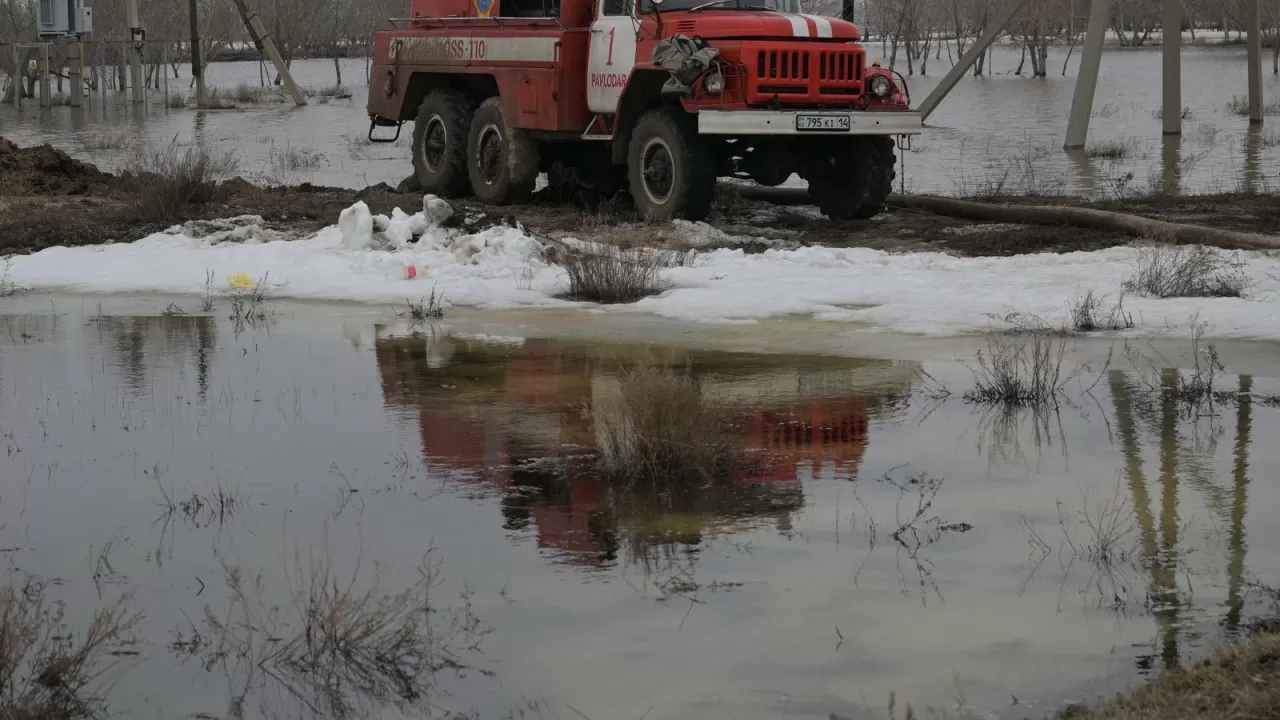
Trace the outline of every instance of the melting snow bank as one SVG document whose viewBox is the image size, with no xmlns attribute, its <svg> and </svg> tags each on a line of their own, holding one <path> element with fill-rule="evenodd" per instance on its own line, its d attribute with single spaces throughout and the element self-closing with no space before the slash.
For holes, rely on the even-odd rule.
<svg viewBox="0 0 1280 720">
<path fill-rule="evenodd" d="M 129 244 L 51 249 L 12 260 L 8 282 L 31 290 L 98 293 L 141 292 L 203 294 L 211 277 L 215 293 L 228 291 L 228 277 L 241 273 L 266 280 L 271 297 L 398 303 L 442 292 L 447 305 L 492 308 L 573 305 L 555 297 L 567 287 L 563 269 L 548 260 L 545 244 L 518 228 L 500 226 L 472 234 L 442 226 L 452 212 L 445 202 L 428 195 L 422 212 L 373 216 L 362 202 L 344 211 L 338 223 L 308 238 L 289 240 L 259 228 L 253 217 L 174 229 Z M 985 330 L 1000 323 L 992 318 L 1015 312 L 1036 315 L 1053 324 L 1064 322 L 1071 300 L 1091 289 L 1113 302 L 1124 279 L 1132 273 L 1136 253 L 1131 247 L 1084 253 L 1026 255 L 1007 258 L 961 258 L 935 253 L 888 253 L 879 250 L 813 247 L 748 254 L 739 249 L 720 249 L 698 254 L 691 265 L 661 270 L 669 290 L 631 305 L 600 309 L 609 312 L 647 312 L 677 319 L 705 322 L 747 322 L 783 315 L 810 315 L 820 320 L 864 323 L 887 330 L 942 335 Z M 1127 297 L 1124 302 L 1142 334 L 1190 335 L 1196 313 L 1211 337 L 1280 340 L 1280 260 L 1261 253 L 1245 253 L 1246 273 L 1252 282 L 1247 299 L 1158 299 Z"/>
</svg>

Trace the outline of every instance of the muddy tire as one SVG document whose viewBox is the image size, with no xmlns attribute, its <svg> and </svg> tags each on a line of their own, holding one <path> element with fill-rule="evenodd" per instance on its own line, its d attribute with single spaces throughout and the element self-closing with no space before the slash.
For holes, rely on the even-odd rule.
<svg viewBox="0 0 1280 720">
<path fill-rule="evenodd" d="M 676 218 L 703 220 L 709 214 L 714 195 L 715 183 L 714 159 L 708 148 L 699 138 L 694 121 L 677 108 L 659 108 L 647 112 L 640 118 L 632 132 L 628 155 L 628 179 L 631 193 L 640 216 L 649 222 L 664 222 Z"/>
<path fill-rule="evenodd" d="M 429 92 L 420 105 L 413 129 L 412 150 L 414 174 L 421 192 L 447 197 L 463 196 L 469 193 L 470 187 L 467 169 L 467 140 L 471 125 L 472 111 L 470 102 L 464 94 L 453 89 L 443 88 Z"/>
<path fill-rule="evenodd" d="M 866 155 L 870 160 L 869 176 L 866 194 L 855 215 L 858 219 L 868 219 L 886 210 L 886 200 L 891 193 L 896 175 L 895 141 L 890 137 L 868 137 L 863 139 Z"/>
<path fill-rule="evenodd" d="M 870 136 L 849 139 L 842 143 L 829 155 L 824 155 L 816 162 L 812 163 L 806 175 L 809 183 L 809 195 L 827 217 L 834 220 L 868 219 L 882 212 L 896 176 L 893 138 Z"/>
<path fill-rule="evenodd" d="M 495 96 L 484 101 L 476 111 L 471 123 L 467 147 L 467 166 L 472 190 L 478 200 L 490 205 L 503 205 L 526 202 L 532 194 L 538 175 L 538 143 L 524 130 L 508 127 L 500 98 Z"/>
</svg>

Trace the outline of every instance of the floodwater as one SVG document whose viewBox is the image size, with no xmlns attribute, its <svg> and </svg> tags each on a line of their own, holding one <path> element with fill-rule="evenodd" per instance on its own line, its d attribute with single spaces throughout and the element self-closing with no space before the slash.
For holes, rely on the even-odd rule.
<svg viewBox="0 0 1280 720">
<path fill-rule="evenodd" d="M 1049 57 L 1050 78 L 1013 76 L 1021 55 L 1017 48 L 998 46 L 992 57 L 990 78 L 966 77 L 930 120 L 930 128 L 905 155 L 900 175 L 908 191 L 950 194 L 1017 192 L 1122 197 L 1158 190 L 1173 193 L 1267 191 L 1280 182 L 1280 143 L 1271 129 L 1249 129 L 1248 120 L 1232 110 L 1232 100 L 1243 100 L 1247 91 L 1244 47 L 1187 46 L 1183 60 L 1183 94 L 1187 115 L 1183 137 L 1165 142 L 1160 132 L 1160 49 L 1109 49 L 1104 55 L 1090 142 L 1120 145 L 1124 158 L 1091 158 L 1061 151 L 1079 56 L 1056 47 Z M 0 107 L 0 133 L 22 144 L 47 142 L 114 169 L 130 156 L 122 142 L 161 144 L 172 141 L 214 144 L 237 151 L 242 175 L 270 183 L 310 182 L 353 188 L 384 181 L 394 185 L 411 172 L 407 132 L 393 146 L 367 143 L 365 61 L 343 60 L 343 76 L 353 97 L 297 109 L 282 101 L 238 109 L 202 112 L 165 109 L 161 91 L 152 91 L 149 107 L 137 112 L 115 91 L 93 95 L 92 107 L 80 113 L 63 106 L 43 113 L 29 101 L 21 112 L 9 106 Z M 259 67 L 251 61 L 211 64 L 207 79 L 225 94 L 241 83 L 259 85 Z M 330 85 L 336 80 L 331 60 L 300 60 L 292 66 L 300 84 L 311 87 Z M 915 103 L 923 99 L 949 66 L 946 53 L 930 62 L 930 76 L 908 78 Z M 182 80 L 170 80 L 170 91 L 190 95 L 187 69 Z M 1265 93 L 1270 99 L 1280 92 L 1280 78 L 1267 74 Z M 869 47 L 878 56 L 879 43 Z"/>
<path fill-rule="evenodd" d="M 729 352 L 663 344 L 468 334 L 368 313 L 335 314 L 299 304 L 256 326 L 235 326 L 220 306 L 210 315 L 118 315 L 46 299 L 0 319 L 0 547 L 14 572 L 42 577 L 79 629 L 93 610 L 128 593 L 142 618 L 114 673 L 108 708 L 128 718 L 314 716 L 315 698 L 296 673 L 249 673 L 242 661 L 291 637 L 287 614 L 319 566 L 360 592 L 376 579 L 383 593 L 411 586 L 427 553 L 438 571 L 432 616 L 456 655 L 409 714 L 416 717 L 771 718 L 883 717 L 890 698 L 989 718 L 1040 717 L 1069 701 L 1106 694 L 1156 670 L 1188 662 L 1272 607 L 1261 587 L 1280 573 L 1280 488 L 1265 480 L 1280 466 L 1280 410 L 1265 394 L 1280 391 L 1280 366 L 1254 363 L 1252 375 L 1219 374 L 1219 390 L 1248 389 L 1245 399 L 1189 409 L 1157 391 L 1193 353 L 1117 347 L 1110 365 L 1082 369 L 1057 413 L 987 414 L 959 397 L 974 384 L 970 369 L 958 361 Z M 592 452 L 599 432 L 591 414 L 617 392 L 618 368 L 641 358 L 691 369 L 707 395 L 731 406 L 742 422 L 736 442 L 764 458 L 760 466 L 706 487 L 664 492 L 612 486 L 562 460 Z M 209 617 L 231 628 L 262 627 L 255 644 L 218 644 Z M 261 603 L 250 616 L 231 611 L 228 572 Z M 355 687 L 340 688 L 366 714 L 385 716 L 386 705 Z"/>
</svg>

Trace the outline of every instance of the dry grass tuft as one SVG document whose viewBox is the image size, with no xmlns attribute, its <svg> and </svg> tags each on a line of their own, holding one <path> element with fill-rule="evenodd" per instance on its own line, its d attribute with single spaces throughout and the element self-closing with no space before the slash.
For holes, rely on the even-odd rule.
<svg viewBox="0 0 1280 720">
<path fill-rule="evenodd" d="M 128 148 L 131 144 L 133 139 L 130 135 L 124 132 L 113 132 L 107 131 L 83 136 L 80 143 L 85 150 L 95 151 L 119 150 Z"/>
<path fill-rule="evenodd" d="M 1101 141 L 1091 144 L 1085 148 L 1085 155 L 1090 158 L 1118 160 L 1126 158 L 1133 154 L 1136 148 L 1133 141 L 1110 140 L 1112 141 Z"/>
<path fill-rule="evenodd" d="M 95 612 L 83 634 L 72 633 L 67 626 L 63 604 L 47 599 L 44 584 L 32 578 L 23 578 L 20 583 L 0 587 L 0 718 L 19 720 L 63 720 L 98 717 L 104 713 L 104 695 L 120 660 L 110 655 L 114 648 L 132 639 L 127 637 L 140 619 L 140 615 L 129 612 L 126 599 Z"/>
<path fill-rule="evenodd" d="M 1135 325 L 1131 315 L 1123 309 L 1123 294 L 1111 309 L 1104 309 L 1103 296 L 1096 295 L 1091 288 L 1083 297 L 1077 297 L 1069 307 L 1071 324 L 1076 332 L 1114 331 L 1132 329 Z"/>
<path fill-rule="evenodd" d="M 426 322 L 430 320 L 442 318 L 444 314 L 443 306 L 444 294 L 437 294 L 434 285 L 430 297 L 421 299 L 416 303 L 410 300 L 406 300 L 406 309 L 396 314 L 400 317 L 409 319 L 416 323 Z"/>
<path fill-rule="evenodd" d="M 661 293 L 666 288 L 659 275 L 664 258 L 657 254 L 638 249 L 618 249 L 602 247 L 597 249 L 568 250 L 562 255 L 561 264 L 568 274 L 569 289 L 563 296 L 569 299 L 607 304 L 635 302 L 645 297 Z"/>
<path fill-rule="evenodd" d="M 0 298 L 11 297 L 20 294 L 26 289 L 18 285 L 11 280 L 12 264 L 13 260 L 10 256 L 0 259 Z"/>
<path fill-rule="evenodd" d="M 390 703 L 406 708 L 426 698 L 439 670 L 466 670 L 463 655 L 476 650 L 487 631 L 472 612 L 467 593 L 461 607 L 444 607 L 433 600 L 440 583 L 439 564 L 428 551 L 418 569 L 417 579 L 398 591 L 384 592 L 377 575 L 367 579 L 358 562 L 350 574 L 339 573 L 334 567 L 328 548 L 305 559 L 297 555 L 284 576 L 290 597 L 282 606 L 267 601 L 263 577 L 246 578 L 237 567 L 224 567 L 230 602 L 222 615 L 207 607 L 202 628 L 193 623 L 188 632 L 178 632 L 170 647 L 189 655 L 200 655 L 208 667 L 221 666 L 233 683 L 232 716 L 238 716 L 250 693 L 262 692 L 265 704 L 274 696 L 295 705 L 292 715 L 315 717 L 352 717 L 365 702 Z"/>
<path fill-rule="evenodd" d="M 708 400 L 694 375 L 660 365 L 642 364 L 624 370 L 620 378 L 618 398 L 598 404 L 593 410 L 598 436 L 600 470 L 606 477 L 623 482 L 660 485 L 685 481 L 704 482 L 715 480 L 741 459 L 732 432 L 729 413 Z"/>
<path fill-rule="evenodd" d="M 206 203 L 212 199 L 217 182 L 232 175 L 236 171 L 237 163 L 232 153 L 199 146 L 180 148 L 175 139 L 163 148 L 142 150 L 129 169 L 132 173 L 138 194 L 138 211 L 146 217 L 158 220 L 180 219 L 188 205 Z"/>
<path fill-rule="evenodd" d="M 1186 297 L 1243 297 L 1250 281 L 1242 270 L 1246 264 L 1237 257 L 1229 257 L 1221 250 L 1203 246 L 1148 245 L 1139 248 L 1134 274 L 1123 283 L 1125 291 L 1161 298 Z"/>
<path fill-rule="evenodd" d="M 229 318 L 233 324 L 233 328 L 238 332 L 246 326 L 253 327 L 268 323 L 274 316 L 274 309 L 268 305 L 268 274 L 263 275 L 252 288 L 241 291 L 233 292 L 230 298 L 231 312 Z"/>
<path fill-rule="evenodd" d="M 1250 111 L 1249 106 L 1249 100 L 1248 96 L 1237 96 L 1233 95 L 1232 99 L 1227 104 L 1227 110 L 1232 113 L 1241 116 L 1248 116 Z M 1280 103 L 1272 103 L 1268 104 L 1264 103 L 1262 108 L 1263 116 L 1269 116 L 1280 115 Z"/>
<path fill-rule="evenodd" d="M 1169 670 L 1137 690 L 1091 708 L 1073 706 L 1061 716 L 1073 720 L 1246 720 L 1274 716 L 1280 704 L 1280 634 L 1263 634 L 1239 643 L 1220 648 L 1194 667 L 1188 669 L 1178 668 Z"/>
<path fill-rule="evenodd" d="M 1034 334 L 1029 336 L 1006 337 L 993 336 L 989 339 L 987 352 L 979 351 L 977 355 L 978 367 L 975 371 L 975 387 L 964 395 L 965 401 L 976 404 L 1017 408 L 1051 405 L 1055 403 L 1067 380 L 1061 372 L 1066 343 L 1064 339 L 1043 334 Z"/>
</svg>

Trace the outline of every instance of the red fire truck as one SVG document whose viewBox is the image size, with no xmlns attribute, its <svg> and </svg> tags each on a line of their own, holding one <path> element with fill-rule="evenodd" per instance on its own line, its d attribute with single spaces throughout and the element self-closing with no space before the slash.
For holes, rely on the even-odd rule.
<svg viewBox="0 0 1280 720">
<path fill-rule="evenodd" d="M 921 116 L 910 110 L 908 91 L 901 75 L 867 62 L 859 27 L 840 19 L 800 13 L 799 0 L 411 0 L 411 17 L 397 21 L 402 29 L 377 33 L 368 106 L 371 140 L 376 127 L 399 127 L 413 121 L 413 167 L 422 190 L 447 197 L 472 193 L 486 204 L 503 205 L 527 200 L 541 171 L 556 189 L 593 196 L 610 196 L 625 186 L 646 220 L 701 219 L 710 211 L 717 177 L 741 177 L 774 187 L 796 173 L 807 181 L 812 200 L 832 219 L 867 218 L 881 211 L 895 176 L 895 138 L 921 133 Z"/>
</svg>

